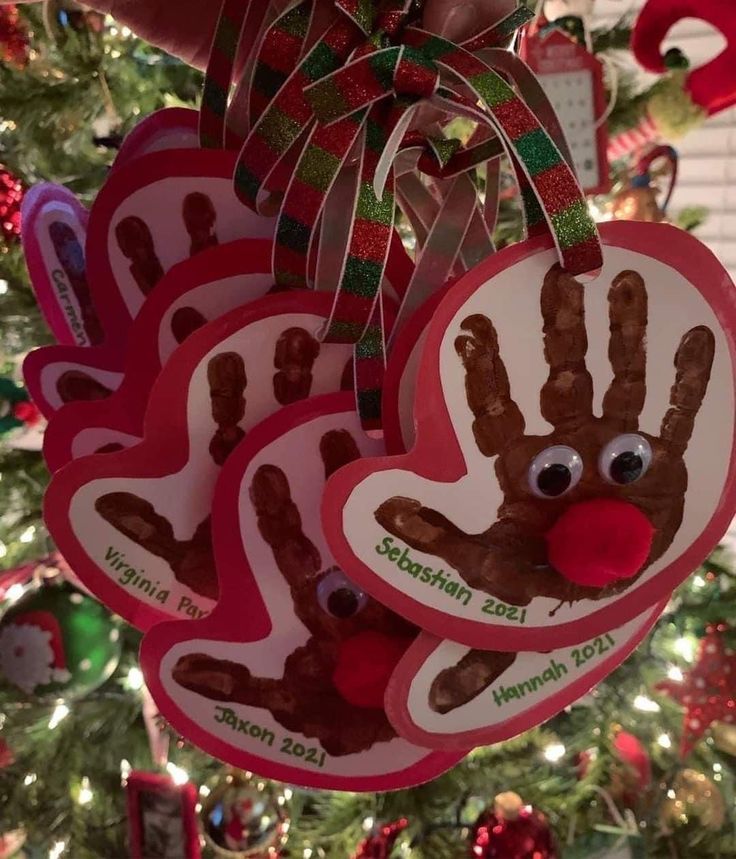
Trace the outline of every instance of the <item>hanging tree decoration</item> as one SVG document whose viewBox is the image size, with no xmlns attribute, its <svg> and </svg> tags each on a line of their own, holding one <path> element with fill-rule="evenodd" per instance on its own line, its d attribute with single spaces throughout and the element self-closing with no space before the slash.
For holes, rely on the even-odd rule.
<svg viewBox="0 0 736 859">
<path fill-rule="evenodd" d="M 21 18 L 17 7 L 14 3 L 6 5 L 0 5 L 0 60 L 21 69 L 27 65 L 30 57 L 30 48 L 27 28 Z"/>
<path fill-rule="evenodd" d="M 281 794 L 274 783 L 269 783 L 237 770 L 225 770 L 207 785 L 209 792 L 202 806 L 200 818 L 205 841 L 217 857 L 235 857 L 239 859 L 278 859 L 287 840 L 290 823 L 288 800 L 290 793 L 285 789 Z"/>
<path fill-rule="evenodd" d="M 608 154 L 611 161 L 621 158 L 633 151 L 661 139 L 677 139 L 699 126 L 708 118 L 736 104 L 736 18 L 731 0 L 648 0 L 637 19 L 632 35 L 631 48 L 637 61 L 647 72 L 663 75 L 643 101 L 636 126 L 621 133 L 610 141 Z M 683 67 L 683 55 L 676 48 L 662 54 L 661 46 L 674 25 L 687 17 L 703 21 L 720 31 L 727 45 L 720 54 L 700 67 L 691 70 Z"/>
<path fill-rule="evenodd" d="M 25 190 L 22 182 L 0 164 L 0 235 L 3 240 L 0 244 L 0 252 L 7 252 L 7 246 L 19 240 L 21 225 L 21 218 L 20 209 Z M 1 16 L 4 7 L 0 7 Z"/>
<path fill-rule="evenodd" d="M 730 724 L 736 722 L 736 653 L 725 645 L 724 635 L 728 628 L 724 623 L 708 626 L 705 638 L 701 640 L 697 661 L 681 681 L 665 680 L 660 682 L 656 688 L 673 698 L 685 707 L 680 749 L 681 756 L 684 760 L 692 751 L 713 722 L 720 721 Z"/>
<path fill-rule="evenodd" d="M 31 588 L 5 611 L 0 619 L 0 681 L 21 692 L 29 699 L 43 702 L 84 696 L 101 685 L 112 675 L 118 664 L 121 650 L 119 625 L 102 605 L 57 578 L 53 581 Z"/>
<path fill-rule="evenodd" d="M 372 833 L 362 840 L 350 859 L 390 859 L 393 849 L 400 834 L 408 827 L 409 823 L 405 817 L 393 822 L 377 826 Z"/>
<path fill-rule="evenodd" d="M 631 177 L 624 188 L 616 194 L 612 202 L 611 212 L 615 219 L 654 222 L 658 223 L 667 220 L 667 209 L 673 193 L 678 174 L 678 154 L 672 146 L 657 146 L 638 161 Z M 653 169 L 654 162 L 666 160 L 666 167 L 668 187 L 663 196 L 658 183 L 658 177 Z"/>
<path fill-rule="evenodd" d="M 527 859 L 532 856 L 536 859 L 557 859 L 558 854 L 548 820 L 544 814 L 530 806 L 524 804 L 520 796 L 513 792 L 504 792 L 494 798 L 494 806 L 481 814 L 473 828 L 471 836 L 471 855 L 480 859 Z"/>
<path fill-rule="evenodd" d="M 718 831 L 724 826 L 726 814 L 726 804 L 723 796 L 710 778 L 694 769 L 684 769 L 677 776 L 660 810 L 659 820 L 664 834 L 671 834 L 677 826 L 688 824 L 694 817 L 701 826 L 712 831 Z"/>
</svg>

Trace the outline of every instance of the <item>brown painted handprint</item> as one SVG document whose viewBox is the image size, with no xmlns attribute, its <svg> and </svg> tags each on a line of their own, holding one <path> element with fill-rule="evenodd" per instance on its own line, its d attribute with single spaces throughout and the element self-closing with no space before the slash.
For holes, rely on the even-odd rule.
<svg viewBox="0 0 736 859">
<path fill-rule="evenodd" d="M 210 516 L 198 526 L 190 540 L 178 540 L 169 521 L 157 512 L 152 503 L 129 492 L 113 492 L 102 496 L 95 501 L 95 508 L 101 517 L 119 532 L 150 553 L 163 559 L 171 568 L 176 580 L 201 596 L 216 600 L 218 593 L 217 578 L 212 549 Z"/>
<path fill-rule="evenodd" d="M 320 351 L 320 344 L 311 334 L 302 328 L 295 327 L 284 331 L 277 342 L 274 359 L 274 365 L 278 372 L 274 376 L 273 381 L 275 398 L 282 405 L 287 405 L 306 398 L 310 395 L 312 384 L 312 370 Z"/>
<path fill-rule="evenodd" d="M 217 217 L 215 209 L 211 200 L 206 194 L 199 192 L 192 192 L 185 197 L 182 208 L 182 215 L 185 226 L 191 240 L 190 249 L 190 255 L 193 256 L 205 249 L 219 245 L 218 238 L 214 230 Z"/>
<path fill-rule="evenodd" d="M 383 692 L 394 665 L 417 632 L 406 621 L 360 591 L 335 567 L 325 568 L 318 549 L 304 533 L 300 512 L 293 500 L 288 479 L 280 468 L 266 464 L 257 468 L 249 490 L 260 533 L 273 552 L 274 562 L 290 588 L 295 614 L 312 636 L 286 658 L 281 678 L 255 676 L 246 665 L 201 654 L 190 654 L 180 658 L 172 672 L 176 681 L 185 688 L 213 700 L 266 708 L 284 728 L 318 740 L 329 754 L 338 756 L 356 753 L 395 736 L 383 709 Z M 360 456 L 356 443 L 347 430 L 332 430 L 321 437 L 320 452 L 327 476 Z M 349 674 L 356 651 L 385 654 L 386 672 L 367 680 L 364 689 L 347 688 L 342 678 Z"/>
<path fill-rule="evenodd" d="M 218 354 L 209 361 L 207 372 L 210 394 L 212 417 L 218 427 L 209 445 L 210 454 L 217 465 L 223 465 L 227 458 L 244 436 L 245 432 L 238 424 L 244 418 L 246 403 L 244 394 L 247 384 L 247 380 L 244 362 L 240 354 L 232 352 Z"/>
<path fill-rule="evenodd" d="M 60 375 L 56 384 L 57 391 L 61 400 L 64 404 L 78 402 L 84 402 L 102 400 L 111 396 L 113 392 L 101 382 L 82 370 L 68 370 Z"/>
<path fill-rule="evenodd" d="M 181 344 L 193 333 L 206 324 L 208 320 L 195 308 L 188 306 L 179 308 L 175 311 L 171 319 L 171 327 L 172 333 L 177 343 Z"/>
<path fill-rule="evenodd" d="M 587 342 L 582 285 L 555 266 L 546 276 L 541 294 L 545 355 L 550 375 L 540 394 L 541 414 L 554 428 L 548 436 L 525 436 L 525 421 L 513 398 L 493 323 L 478 313 L 465 319 L 454 347 L 466 370 L 466 399 L 473 416 L 474 439 L 483 456 L 496 457 L 495 473 L 504 497 L 495 522 L 481 534 L 467 534 L 443 515 L 408 497 L 392 497 L 374 512 L 380 525 L 412 548 L 436 556 L 455 569 L 468 584 L 513 605 L 526 605 L 536 596 L 568 601 L 603 598 L 627 589 L 671 544 L 681 524 L 688 479 L 684 456 L 708 385 L 715 353 L 715 335 L 704 325 L 685 332 L 675 356 L 675 380 L 658 437 L 639 431 L 639 418 L 646 399 L 646 335 L 648 308 L 646 285 L 638 272 L 622 271 L 613 281 L 609 293 L 611 385 L 605 395 L 601 418 L 593 414 L 593 382 L 585 364 Z"/>
<path fill-rule="evenodd" d="M 157 255 L 153 237 L 148 226 L 141 218 L 134 216 L 127 216 L 114 228 L 118 245 L 123 255 L 130 260 L 130 272 L 143 294 L 147 296 L 164 276 L 164 271 Z"/>
<path fill-rule="evenodd" d="M 203 520 L 189 540 L 177 540 L 170 522 L 156 510 L 151 503 L 128 492 L 115 492 L 100 497 L 95 504 L 96 510 L 110 525 L 147 551 L 163 559 L 170 567 L 177 581 L 204 597 L 216 600 L 218 592 L 217 577 L 212 545 L 210 516 Z M 209 451 L 216 464 L 222 465 L 246 433 L 238 426 L 245 413 L 245 401 L 243 394 L 247 383 L 243 359 L 238 353 L 229 352 L 217 355 L 208 363 L 208 377 L 213 421 L 219 425 L 210 443 Z"/>
</svg>

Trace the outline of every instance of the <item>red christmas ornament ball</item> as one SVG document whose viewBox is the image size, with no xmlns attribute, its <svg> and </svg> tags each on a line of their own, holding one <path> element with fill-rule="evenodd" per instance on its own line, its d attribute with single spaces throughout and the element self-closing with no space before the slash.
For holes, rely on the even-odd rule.
<svg viewBox="0 0 736 859">
<path fill-rule="evenodd" d="M 382 825 L 371 835 L 362 840 L 350 859 L 389 859 L 399 835 L 410 824 L 406 818 L 402 818 L 394 822 Z"/>
<path fill-rule="evenodd" d="M 473 828 L 470 855 L 476 859 L 558 859 L 558 854 L 552 833 L 545 815 L 530 806 L 525 806 L 519 796 L 512 792 L 497 795 L 494 801 L 494 808 L 483 812 Z"/>
<path fill-rule="evenodd" d="M 20 18 L 16 4 L 0 5 L 0 60 L 23 69 L 28 64 L 30 49 L 27 30 Z"/>
<path fill-rule="evenodd" d="M 20 235 L 21 227 L 21 204 L 24 194 L 24 188 L 22 182 L 0 165 L 0 234 L 6 243 L 16 241 Z"/>
<path fill-rule="evenodd" d="M 637 791 L 644 791 L 650 786 L 652 778 L 651 761 L 649 754 L 644 746 L 638 738 L 622 729 L 615 737 L 613 745 L 620 759 L 627 765 L 633 784 Z"/>
</svg>

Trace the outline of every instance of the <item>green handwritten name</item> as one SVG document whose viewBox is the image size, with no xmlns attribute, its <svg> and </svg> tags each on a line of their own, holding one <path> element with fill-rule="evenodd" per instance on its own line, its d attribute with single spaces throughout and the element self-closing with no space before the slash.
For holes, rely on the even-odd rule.
<svg viewBox="0 0 736 859">
<path fill-rule="evenodd" d="M 215 708 L 215 721 L 221 724 L 225 724 L 234 731 L 242 733 L 271 747 L 276 740 L 275 733 L 252 722 L 238 717 L 235 711 L 230 708 L 217 705 Z"/>
<path fill-rule="evenodd" d="M 568 673 L 568 667 L 564 663 L 551 659 L 548 667 L 542 672 L 528 679 L 509 687 L 501 685 L 493 690 L 493 698 L 496 705 L 500 707 L 512 700 L 517 700 L 535 692 L 546 684 L 555 682 Z"/>
<path fill-rule="evenodd" d="M 145 570 L 136 568 L 129 564 L 125 554 L 109 545 L 105 555 L 105 560 L 108 565 L 117 575 L 117 581 L 125 588 L 139 590 L 161 604 L 166 604 L 170 596 L 170 590 L 161 587 L 160 580 L 153 580 L 146 577 Z"/>
<path fill-rule="evenodd" d="M 548 666 L 542 671 L 525 680 L 509 686 L 500 685 L 492 689 L 492 695 L 495 703 L 499 708 L 512 701 L 521 699 L 533 694 L 548 684 L 557 682 L 569 673 L 568 663 L 550 658 Z M 575 669 L 581 668 L 589 661 L 610 651 L 615 647 L 616 642 L 612 634 L 605 634 L 571 650 L 567 659 L 574 664 Z"/>
<path fill-rule="evenodd" d="M 111 570 L 116 573 L 118 583 L 130 590 L 137 590 L 164 606 L 170 598 L 170 590 L 161 586 L 161 582 L 147 577 L 145 570 L 133 567 L 127 560 L 125 553 L 109 545 L 105 555 L 105 560 Z M 197 619 L 207 616 L 209 611 L 200 607 L 189 596 L 181 596 L 176 607 L 177 613 L 184 614 L 190 618 Z"/>
<path fill-rule="evenodd" d="M 274 732 L 248 720 L 240 718 L 232 708 L 215 705 L 215 721 L 226 726 L 235 732 L 243 734 L 259 742 L 272 747 L 276 739 Z M 283 756 L 294 757 L 300 759 L 307 764 L 312 764 L 319 768 L 323 768 L 328 758 L 325 751 L 319 747 L 312 747 L 306 746 L 290 736 L 279 737 L 280 746 L 277 752 Z"/>
<path fill-rule="evenodd" d="M 386 537 L 374 548 L 377 554 L 385 557 L 397 566 L 399 570 L 407 573 L 419 581 L 430 586 L 455 599 L 462 602 L 466 607 L 470 602 L 473 595 L 471 591 L 443 570 L 436 571 L 413 560 L 407 547 L 401 548 L 394 545 L 394 538 Z"/>
</svg>

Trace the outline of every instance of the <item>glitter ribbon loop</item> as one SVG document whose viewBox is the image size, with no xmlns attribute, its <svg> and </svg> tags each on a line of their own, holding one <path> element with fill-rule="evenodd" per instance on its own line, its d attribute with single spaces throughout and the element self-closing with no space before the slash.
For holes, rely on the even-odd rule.
<svg viewBox="0 0 736 859">
<path fill-rule="evenodd" d="M 537 204 L 526 193 L 527 215 L 532 214 L 540 223 L 544 218 L 554 238 L 563 267 L 573 275 L 594 272 L 602 267 L 602 251 L 598 231 L 574 172 L 549 134 L 531 110 L 502 77 L 481 59 L 449 41 L 417 28 L 408 28 L 403 35 L 406 43 L 420 50 L 429 58 L 458 77 L 484 105 L 490 119 L 520 167 L 520 175 L 525 176 L 534 192 Z"/>
</svg>

